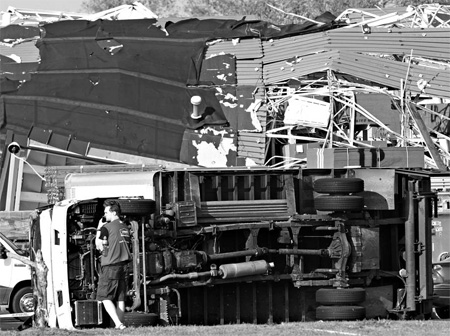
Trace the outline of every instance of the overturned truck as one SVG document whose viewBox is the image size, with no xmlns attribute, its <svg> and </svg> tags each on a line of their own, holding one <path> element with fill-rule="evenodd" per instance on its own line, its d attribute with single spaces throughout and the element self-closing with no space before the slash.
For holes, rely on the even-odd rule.
<svg viewBox="0 0 450 336">
<path fill-rule="evenodd" d="M 448 174 L 419 169 L 280 169 L 254 168 L 153 170 L 115 171 L 99 173 L 75 173 L 67 175 L 65 182 L 66 200 L 41 209 L 31 229 L 31 250 L 42 251 L 43 261 L 48 268 L 46 294 L 48 325 L 69 328 L 108 325 L 108 318 L 100 302 L 95 300 L 99 268 L 99 253 L 95 247 L 96 226 L 103 215 L 103 200 L 117 197 L 122 207 L 123 220 L 131 228 L 133 261 L 129 263 L 126 323 L 135 325 L 166 324 L 280 323 L 290 321 L 333 320 L 349 320 L 393 315 L 423 317 L 431 314 L 433 297 L 431 234 L 432 217 L 437 215 L 437 197 L 431 190 L 431 179 Z"/>
</svg>

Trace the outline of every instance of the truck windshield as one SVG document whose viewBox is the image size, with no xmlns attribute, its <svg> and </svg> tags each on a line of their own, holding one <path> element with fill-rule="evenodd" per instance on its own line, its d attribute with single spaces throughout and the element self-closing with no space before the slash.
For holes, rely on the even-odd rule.
<svg viewBox="0 0 450 336">
<path fill-rule="evenodd" d="M 23 251 L 16 245 L 3 234 L 1 232 L 0 235 L 1 240 L 4 245 L 8 245 L 14 252 L 15 253 L 21 255 L 23 254 Z"/>
</svg>

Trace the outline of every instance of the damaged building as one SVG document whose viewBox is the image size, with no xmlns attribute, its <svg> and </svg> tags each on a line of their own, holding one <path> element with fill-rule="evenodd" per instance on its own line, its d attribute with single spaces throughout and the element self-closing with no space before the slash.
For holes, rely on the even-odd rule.
<svg viewBox="0 0 450 336">
<path fill-rule="evenodd" d="M 24 148 L 44 148 L 47 153 L 67 154 L 65 161 L 51 157 L 47 162 L 28 151 L 28 161 L 43 167 L 87 163 L 154 163 L 160 165 L 197 166 L 213 168 L 247 166 L 330 168 L 352 167 L 421 168 L 447 170 L 449 165 L 450 119 L 450 71 L 449 58 L 450 6 L 432 4 L 414 7 L 378 9 L 350 9 L 336 17 L 328 13 L 302 24 L 278 25 L 258 20 L 238 19 L 115 19 L 81 18 L 52 22 L 35 28 L 29 37 L 35 41 L 40 53 L 36 68 L 17 73 L 15 64 L 2 71 L 0 127 L 5 143 L 16 141 Z M 47 177 L 33 193 L 40 194 L 41 200 L 30 198 L 29 207 L 44 203 L 43 194 L 50 183 Z M 7 186 L 10 157 L 4 149 L 1 187 Z M 6 32 L 15 29 L 13 24 L 2 28 L 2 43 L 7 43 Z"/>
</svg>

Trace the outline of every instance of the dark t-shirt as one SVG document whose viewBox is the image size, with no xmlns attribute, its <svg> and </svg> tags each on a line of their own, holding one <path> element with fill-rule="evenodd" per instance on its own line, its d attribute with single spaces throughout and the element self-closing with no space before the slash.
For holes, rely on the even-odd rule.
<svg viewBox="0 0 450 336">
<path fill-rule="evenodd" d="M 130 239 L 130 235 L 128 227 L 123 223 L 117 219 L 113 221 L 105 224 L 100 230 L 100 239 L 103 240 L 105 236 L 108 242 L 107 253 L 102 253 L 101 261 L 101 265 L 103 266 L 116 264 L 120 262 L 127 261 L 131 260 L 131 255 L 128 246 Z"/>
</svg>

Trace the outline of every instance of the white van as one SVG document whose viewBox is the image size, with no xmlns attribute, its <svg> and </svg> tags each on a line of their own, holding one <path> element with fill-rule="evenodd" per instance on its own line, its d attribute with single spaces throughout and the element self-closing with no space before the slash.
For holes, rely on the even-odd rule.
<svg viewBox="0 0 450 336">
<path fill-rule="evenodd" d="M 18 260 L 10 257 L 9 253 L 14 253 L 26 257 L 28 252 L 22 250 L 0 232 L 0 305 L 6 305 L 10 313 L 15 314 L 20 318 L 20 313 L 30 313 L 34 311 L 34 304 L 33 291 L 31 285 L 31 270 L 29 266 Z M 24 314 L 22 319 L 26 319 L 26 314 Z"/>
</svg>

